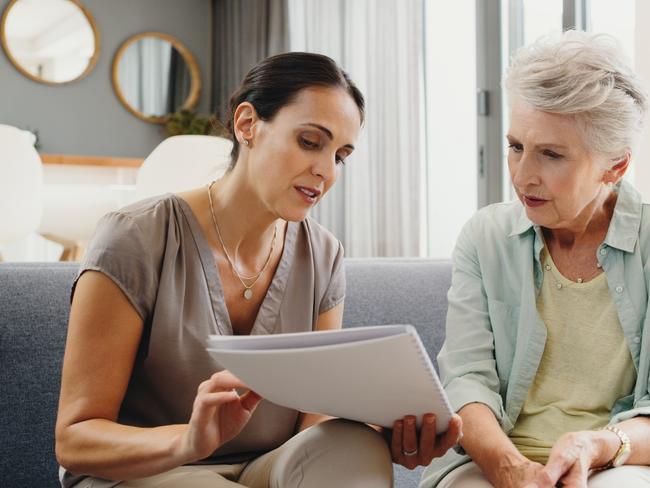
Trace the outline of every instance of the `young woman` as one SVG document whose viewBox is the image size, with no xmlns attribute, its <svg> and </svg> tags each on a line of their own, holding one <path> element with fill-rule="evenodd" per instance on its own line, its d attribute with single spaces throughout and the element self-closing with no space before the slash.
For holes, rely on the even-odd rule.
<svg viewBox="0 0 650 488">
<path fill-rule="evenodd" d="M 298 487 L 340 486 L 373 487 L 392 486 L 391 458 L 410 467 L 426 463 L 452 446 L 459 433 L 459 418 L 436 444 L 434 416 L 428 415 L 418 436 L 412 416 L 396 422 L 389 447 L 378 432 L 362 424 L 302 413 L 266 402 L 218 365 L 205 349 L 208 334 L 268 334 L 341 328 L 345 287 L 343 250 L 338 240 L 306 215 L 333 185 L 346 159 L 352 152 L 363 121 L 364 101 L 358 89 L 331 59 L 317 54 L 291 53 L 269 58 L 252 69 L 230 101 L 229 125 L 234 143 L 231 168 L 221 180 L 193 191 L 146 200 L 104 217 L 87 252 L 74 287 L 56 433 L 57 455 L 64 472 L 63 486 Z"/>
</svg>

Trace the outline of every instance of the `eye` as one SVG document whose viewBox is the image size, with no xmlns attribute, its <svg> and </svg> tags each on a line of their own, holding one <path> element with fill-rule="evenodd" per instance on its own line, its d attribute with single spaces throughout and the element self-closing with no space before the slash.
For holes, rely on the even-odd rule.
<svg viewBox="0 0 650 488">
<path fill-rule="evenodd" d="M 563 157 L 563 155 L 562 155 L 550 150 L 544 150 L 543 153 L 543 155 L 551 159 L 562 159 Z"/>
<path fill-rule="evenodd" d="M 510 143 L 508 146 L 509 149 L 516 153 L 519 153 L 523 151 L 523 145 L 518 143 Z"/>
<path fill-rule="evenodd" d="M 345 165 L 345 159 L 341 156 L 337 154 L 336 157 L 336 163 L 341 165 Z"/>
<path fill-rule="evenodd" d="M 299 139 L 301 147 L 312 150 L 312 149 L 316 149 L 319 147 L 319 143 L 317 141 L 313 141 L 309 139 L 304 137 L 300 137 Z"/>
</svg>

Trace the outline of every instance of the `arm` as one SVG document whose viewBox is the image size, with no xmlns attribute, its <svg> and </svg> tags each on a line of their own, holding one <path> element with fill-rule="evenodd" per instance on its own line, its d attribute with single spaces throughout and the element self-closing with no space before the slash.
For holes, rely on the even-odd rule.
<svg viewBox="0 0 650 488">
<path fill-rule="evenodd" d="M 471 219 L 462 230 L 453 253 L 452 283 L 448 295 L 448 307 L 446 323 L 446 338 L 438 357 L 441 378 L 446 392 L 454 409 L 459 412 L 465 405 L 472 403 L 480 403 L 489 407 L 497 421 L 506 432 L 511 425 L 505 411 L 500 391 L 500 379 L 497 372 L 493 324 L 489 313 L 487 296 L 483 282 L 483 271 L 480 264 L 476 242 L 484 239 L 483 232 L 475 228 L 479 222 L 480 214 Z"/>
<path fill-rule="evenodd" d="M 521 454 L 503 431 L 491 409 L 482 403 L 471 403 L 464 406 L 459 413 L 462 419 L 465 433 L 460 443 L 467 453 L 478 466 L 492 484 L 499 487 L 520 487 L 527 482 L 532 480 L 542 468 L 541 464 L 532 462 Z"/>
<path fill-rule="evenodd" d="M 87 474 L 109 479 L 128 479 L 152 475 L 207 456 L 241 429 L 252 413 L 260 398 L 250 391 L 240 397 L 231 389 L 246 387 L 229 373 L 219 373 L 201 385 L 195 403 L 190 424 L 165 426 L 153 428 L 139 428 L 117 424 L 117 417 L 131 374 L 143 328 L 143 321 L 117 285 L 102 273 L 88 271 L 79 278 L 71 308 L 56 429 L 56 455 L 60 464 L 75 474 Z"/>
</svg>

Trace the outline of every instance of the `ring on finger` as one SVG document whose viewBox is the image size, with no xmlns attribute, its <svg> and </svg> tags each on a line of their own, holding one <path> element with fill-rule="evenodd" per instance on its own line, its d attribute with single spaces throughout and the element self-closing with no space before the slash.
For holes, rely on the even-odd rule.
<svg viewBox="0 0 650 488">
<path fill-rule="evenodd" d="M 402 452 L 404 456 L 411 457 L 416 456 L 418 453 L 418 449 L 416 448 L 415 450 L 409 451 L 403 450 Z"/>
</svg>

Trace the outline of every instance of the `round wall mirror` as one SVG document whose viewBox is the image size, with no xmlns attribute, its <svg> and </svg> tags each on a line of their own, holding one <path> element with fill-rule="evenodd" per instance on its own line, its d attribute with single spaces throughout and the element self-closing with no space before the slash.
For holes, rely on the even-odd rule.
<svg viewBox="0 0 650 488">
<path fill-rule="evenodd" d="M 10 0 L 0 22 L 0 40 L 9 59 L 22 74 L 35 81 L 48 84 L 57 84 L 66 83 L 80 79 L 90 73 L 96 63 L 99 52 L 99 37 L 95 22 L 89 11 L 77 0 Z"/>
<path fill-rule="evenodd" d="M 197 105 L 201 87 L 201 77 L 198 64 L 189 50 L 175 38 L 162 33 L 146 32 L 129 38 L 118 50 L 113 61 L 112 78 L 116 95 L 129 111 L 141 119 L 152 123 L 166 123 L 169 115 L 181 109 L 193 109 Z"/>
</svg>

